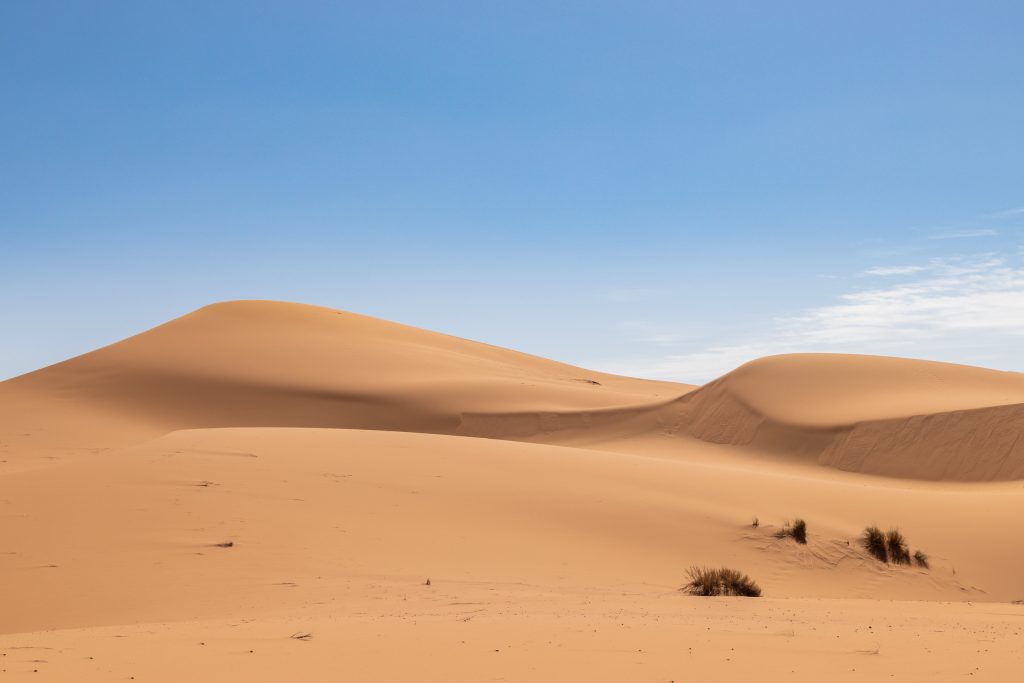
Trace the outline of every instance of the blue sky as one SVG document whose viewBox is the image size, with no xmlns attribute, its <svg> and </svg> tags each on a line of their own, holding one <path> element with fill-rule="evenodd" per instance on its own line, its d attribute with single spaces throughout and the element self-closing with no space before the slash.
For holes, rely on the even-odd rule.
<svg viewBox="0 0 1024 683">
<path fill-rule="evenodd" d="M 882 353 L 1023 370 L 1024 312 L 1024 6 L 1017 2 L 352 2 L 37 2 L 0 4 L 0 321 L 0 378 L 15 375 L 106 344 L 216 300 L 270 297 L 347 309 L 601 369 L 702 382 L 754 356 L 795 351 Z"/>
</svg>

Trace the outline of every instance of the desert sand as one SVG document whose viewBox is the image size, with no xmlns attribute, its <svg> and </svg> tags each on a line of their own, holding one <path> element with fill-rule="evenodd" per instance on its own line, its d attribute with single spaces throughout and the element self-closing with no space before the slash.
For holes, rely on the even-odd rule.
<svg viewBox="0 0 1024 683">
<path fill-rule="evenodd" d="M 1020 680 L 1024 650 L 1024 374 L 896 358 L 811 354 L 760 358 L 702 387 L 608 375 L 516 352 L 336 310 L 279 302 L 247 301 L 212 305 L 118 343 L 0 384 L 0 579 L 0 680 L 116 681 L 449 680 L 563 681 L 904 680 Z M 735 567 L 758 581 L 763 597 L 695 597 L 679 591 L 692 565 Z M 899 528 L 931 566 L 882 564 L 861 547 L 860 533 L 868 525 Z M 796 517 L 809 525 L 806 546 L 775 534 Z"/>
</svg>

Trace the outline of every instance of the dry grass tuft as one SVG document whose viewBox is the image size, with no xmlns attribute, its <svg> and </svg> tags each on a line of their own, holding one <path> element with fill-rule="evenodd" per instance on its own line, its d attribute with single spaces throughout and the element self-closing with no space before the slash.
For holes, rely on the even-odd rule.
<svg viewBox="0 0 1024 683">
<path fill-rule="evenodd" d="M 807 527 L 806 523 L 803 519 L 797 518 L 791 526 L 787 520 L 783 528 L 774 533 L 776 538 L 780 539 L 790 537 L 800 544 L 807 544 Z"/>
<path fill-rule="evenodd" d="M 807 528 L 806 523 L 803 519 L 799 518 L 794 521 L 790 534 L 796 542 L 803 544 L 807 544 Z"/>
<path fill-rule="evenodd" d="M 926 569 L 930 568 L 929 559 L 927 554 L 920 550 L 916 550 L 913 556 L 914 560 L 917 565 Z"/>
<path fill-rule="evenodd" d="M 888 554 L 885 534 L 876 526 L 870 526 L 864 529 L 862 536 L 862 544 L 869 553 L 881 562 L 888 563 Z"/>
<path fill-rule="evenodd" d="M 688 570 L 687 575 L 689 580 L 681 590 L 697 596 L 728 596 L 761 597 L 761 589 L 750 577 L 736 570 L 727 568 L 712 568 L 693 566 Z"/>
<path fill-rule="evenodd" d="M 895 564 L 905 565 L 910 564 L 911 557 L 907 543 L 905 538 L 898 529 L 892 528 L 886 534 L 886 544 L 890 561 Z"/>
<path fill-rule="evenodd" d="M 901 565 L 910 565 L 913 560 L 917 565 L 926 569 L 930 567 L 928 556 L 919 549 L 911 556 L 907 541 L 903 534 L 895 527 L 884 533 L 876 526 L 868 526 L 862 534 L 861 542 L 865 549 L 879 561 Z"/>
</svg>

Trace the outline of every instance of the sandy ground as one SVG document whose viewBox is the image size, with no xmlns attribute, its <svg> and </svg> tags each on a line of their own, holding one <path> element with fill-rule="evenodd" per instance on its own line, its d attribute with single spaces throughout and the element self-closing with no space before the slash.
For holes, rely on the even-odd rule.
<svg viewBox="0 0 1024 683">
<path fill-rule="evenodd" d="M 702 388 L 605 375 L 497 348 L 327 309 L 269 302 L 237 302 L 213 306 L 96 352 L 0 384 L 0 586 L 0 676 L 12 680 L 650 680 L 809 680 L 813 677 L 1016 680 L 1024 663 L 1024 502 L 1021 375 L 901 359 L 808 355 L 762 359 Z M 762 598 L 696 598 L 679 592 L 688 566 L 733 566 L 751 575 L 765 592 Z M 930 568 L 881 564 L 859 547 L 858 536 L 866 525 L 897 526 L 930 557 Z M 796 516 L 808 520 L 807 546 L 774 533 Z"/>
</svg>

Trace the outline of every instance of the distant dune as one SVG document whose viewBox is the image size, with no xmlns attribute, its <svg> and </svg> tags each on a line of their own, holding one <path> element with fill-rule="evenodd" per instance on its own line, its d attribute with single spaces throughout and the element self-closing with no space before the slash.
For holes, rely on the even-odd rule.
<svg viewBox="0 0 1024 683">
<path fill-rule="evenodd" d="M 1024 479 L 1024 375 L 942 363 L 882 357 L 829 354 L 800 354 L 771 357 L 753 361 L 682 398 L 685 431 L 705 441 L 735 445 L 748 445 L 787 455 L 813 458 L 821 464 L 849 471 L 919 479 L 964 481 Z"/>
<path fill-rule="evenodd" d="M 347 679 L 352 680 L 673 680 L 791 679 L 795 670 L 822 672 L 841 661 L 850 678 L 918 674 L 922 660 L 945 672 L 965 661 L 963 629 L 984 632 L 998 654 L 986 660 L 989 672 L 1013 677 L 1023 597 L 1024 552 L 1016 539 L 1024 514 L 1024 375 L 944 364 L 880 357 L 809 354 L 758 359 L 702 387 L 613 376 L 478 343 L 340 311 L 296 304 L 246 301 L 212 305 L 129 339 L 0 384 L 0 577 L 5 587 L 0 625 L 1 668 L 14 680 L 42 673 L 66 681 Z M 686 598 L 678 590 L 690 565 L 731 566 L 750 574 L 764 590 L 765 598 Z M 868 524 L 898 527 L 931 566 L 885 564 L 871 557 L 857 540 Z M 777 535 L 796 516 L 808 521 L 807 545 Z"/>
<path fill-rule="evenodd" d="M 276 302 L 242 301 L 212 305 L 121 342 L 5 382 L 0 394 L 12 403 L 44 402 L 49 409 L 116 422 L 103 436 L 120 442 L 179 429 L 211 427 L 318 427 L 370 429 L 433 433 L 528 437 L 559 427 L 562 421 L 615 420 L 669 400 L 693 388 L 686 385 L 627 378 L 599 373 L 488 345 L 332 309 Z"/>
<path fill-rule="evenodd" d="M 68 414 L 69 420 L 50 424 L 51 431 L 67 430 L 90 414 L 86 429 L 104 443 L 124 444 L 178 429 L 218 427 L 328 427 L 448 434 L 559 443 L 579 439 L 591 445 L 683 433 L 714 443 L 749 446 L 850 471 L 929 480 L 978 481 L 1024 479 L 1024 374 L 897 358 L 824 354 L 777 356 L 754 361 L 702 387 L 607 375 L 504 349 L 345 312 L 297 304 L 245 301 L 212 305 L 124 341 L 4 383 L 0 397 L 11 396 L 11 410 Z"/>
</svg>

